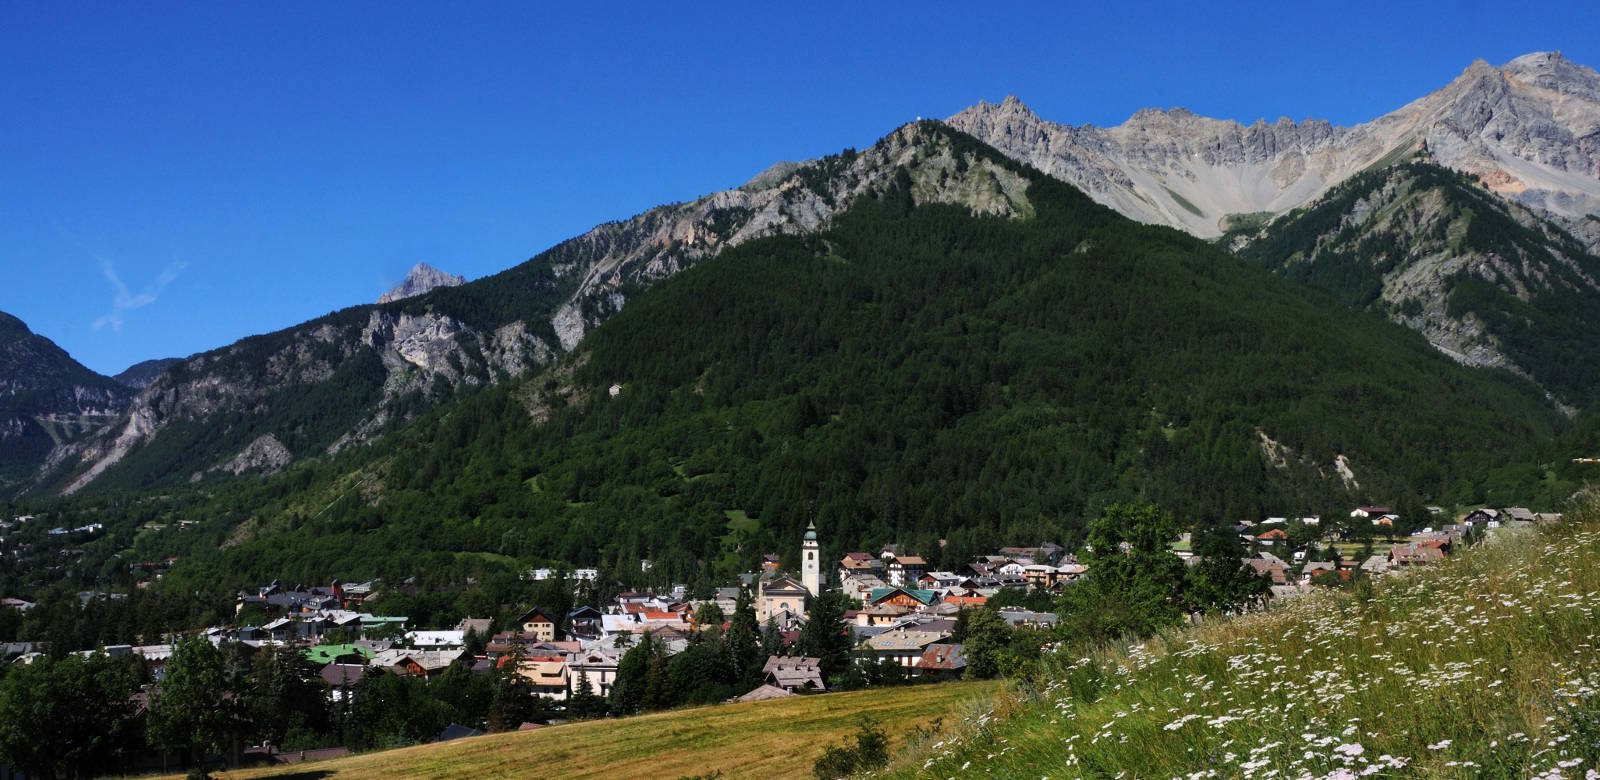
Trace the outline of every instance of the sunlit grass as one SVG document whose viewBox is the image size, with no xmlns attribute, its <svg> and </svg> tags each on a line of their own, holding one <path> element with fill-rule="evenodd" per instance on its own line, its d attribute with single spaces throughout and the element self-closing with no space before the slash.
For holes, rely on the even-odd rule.
<svg viewBox="0 0 1600 780">
<path fill-rule="evenodd" d="M 1034 685 L 1020 687 L 959 737 L 935 738 L 901 756 L 892 772 L 898 776 L 1064 778 L 1091 777 L 1584 777 L 1600 757 L 1600 704 L 1594 699 L 1600 684 L 1600 618 L 1600 511 L 1590 504 L 1561 527 L 1505 533 L 1433 569 L 1376 581 L 1371 589 L 1320 593 L 1259 613 L 1077 657 L 1054 657 Z"/>
<path fill-rule="evenodd" d="M 245 770 L 220 773 L 224 778 L 256 778 L 312 773 L 330 780 L 387 780 L 391 778 L 503 778 L 520 777 L 587 778 L 676 778 L 721 772 L 724 778 L 810 777 L 812 765 L 826 747 L 853 732 L 863 715 L 885 729 L 897 747 L 908 733 L 940 720 L 948 729 L 964 711 L 983 705 L 1001 689 L 998 683 L 962 683 L 882 689 L 687 709 L 642 716 L 559 725 L 535 731 L 493 735 L 268 770 Z"/>
</svg>

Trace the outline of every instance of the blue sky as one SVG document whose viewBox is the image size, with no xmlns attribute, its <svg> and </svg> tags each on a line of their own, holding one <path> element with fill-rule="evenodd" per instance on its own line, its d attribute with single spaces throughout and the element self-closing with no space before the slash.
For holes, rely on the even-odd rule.
<svg viewBox="0 0 1600 780">
<path fill-rule="evenodd" d="M 1304 10 L 1291 3 L 1082 4 L 930 3 L 769 4 L 567 3 L 561 4 L 89 3 L 0 3 L 0 309 L 15 314 L 95 370 L 111 373 L 144 358 L 187 355 L 374 299 L 420 260 L 473 279 L 509 267 L 596 223 L 737 184 L 772 163 L 862 146 L 917 116 L 943 117 L 977 101 L 1016 94 L 1047 119 L 1114 125 L 1142 106 L 1173 107 L 1244 121 L 1315 116 L 1346 124 L 1370 119 L 1445 84 L 1477 57 L 1498 64 L 1529 50 L 1560 49 L 1577 62 L 1600 66 L 1600 16 L 1591 3 L 1342 3 Z"/>
</svg>

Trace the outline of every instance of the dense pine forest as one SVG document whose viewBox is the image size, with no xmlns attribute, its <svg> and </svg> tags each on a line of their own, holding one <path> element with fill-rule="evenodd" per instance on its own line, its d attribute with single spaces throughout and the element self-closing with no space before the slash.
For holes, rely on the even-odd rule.
<svg viewBox="0 0 1600 780">
<path fill-rule="evenodd" d="M 1568 461 L 1576 426 L 1557 413 L 1533 384 L 1508 372 L 1463 368 L 1436 352 L 1420 336 L 1172 230 L 1139 225 L 945 127 L 931 125 L 951 143 L 1029 176 L 1029 218 L 980 217 L 950 206 L 918 205 L 910 175 L 858 204 L 817 235 L 756 240 L 707 260 L 639 295 L 554 367 L 525 381 L 502 383 L 426 413 L 373 444 L 297 462 L 281 473 L 138 491 L 107 484 L 80 498 L 19 501 L 7 511 L 45 513 L 53 526 L 93 518 L 107 533 L 81 545 L 82 557 L 51 573 L 0 568 L 0 591 L 32 592 L 47 579 L 110 584 L 137 577 L 129 563 L 181 557 L 158 590 L 225 598 L 228 588 L 275 579 L 290 582 L 413 577 L 436 586 L 511 577 L 533 565 L 597 566 L 617 583 L 688 582 L 702 590 L 778 551 L 790 567 L 804 524 L 816 521 L 827 557 L 897 540 L 950 567 L 1000 543 L 1082 542 L 1086 524 L 1113 503 L 1137 499 L 1161 505 L 1186 523 L 1297 513 L 1337 515 L 1357 501 L 1454 504 L 1563 499 L 1581 476 Z M 341 398 L 294 400 L 339 411 Z M 354 379 L 350 393 L 371 392 L 372 384 Z"/>
</svg>

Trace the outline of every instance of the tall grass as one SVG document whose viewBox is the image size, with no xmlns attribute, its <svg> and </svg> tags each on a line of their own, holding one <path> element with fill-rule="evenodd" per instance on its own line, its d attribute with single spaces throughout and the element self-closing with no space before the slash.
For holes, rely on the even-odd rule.
<svg viewBox="0 0 1600 780">
<path fill-rule="evenodd" d="M 1569 522 L 1549 529 L 1508 530 L 1438 566 L 1381 579 L 1347 592 L 1320 592 L 1259 613 L 1075 657 L 1053 656 L 1039 675 L 970 720 L 961 734 L 908 749 L 889 773 L 896 776 L 1053 778 L 1102 777 L 1600 777 L 1600 506 L 1590 503 L 1568 514 Z"/>
</svg>

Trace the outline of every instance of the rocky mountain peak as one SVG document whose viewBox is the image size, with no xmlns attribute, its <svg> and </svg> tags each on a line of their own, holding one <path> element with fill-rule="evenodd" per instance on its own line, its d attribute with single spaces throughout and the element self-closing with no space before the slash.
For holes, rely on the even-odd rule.
<svg viewBox="0 0 1600 780">
<path fill-rule="evenodd" d="M 1238 216 L 1281 213 L 1311 201 L 1335 185 L 1368 168 L 1403 161 L 1425 144 L 1434 158 L 1445 166 L 1477 176 L 1501 195 L 1566 219 L 1600 213 L 1600 75 L 1551 51 L 1526 54 L 1499 68 L 1478 59 L 1442 89 L 1367 123 L 1341 128 L 1322 120 L 1241 123 L 1199 116 L 1185 109 L 1142 109 L 1116 127 L 1068 126 L 1042 120 L 1012 98 L 997 106 L 984 102 L 948 118 L 947 123 L 1089 193 L 1095 200 L 1139 221 L 1173 226 L 1203 237 L 1215 237 Z"/>
<path fill-rule="evenodd" d="M 378 303 L 387 303 L 423 294 L 436 288 L 456 286 L 466 283 L 464 277 L 439 271 L 425 263 L 418 262 L 409 272 L 400 284 L 379 298 Z"/>
</svg>

